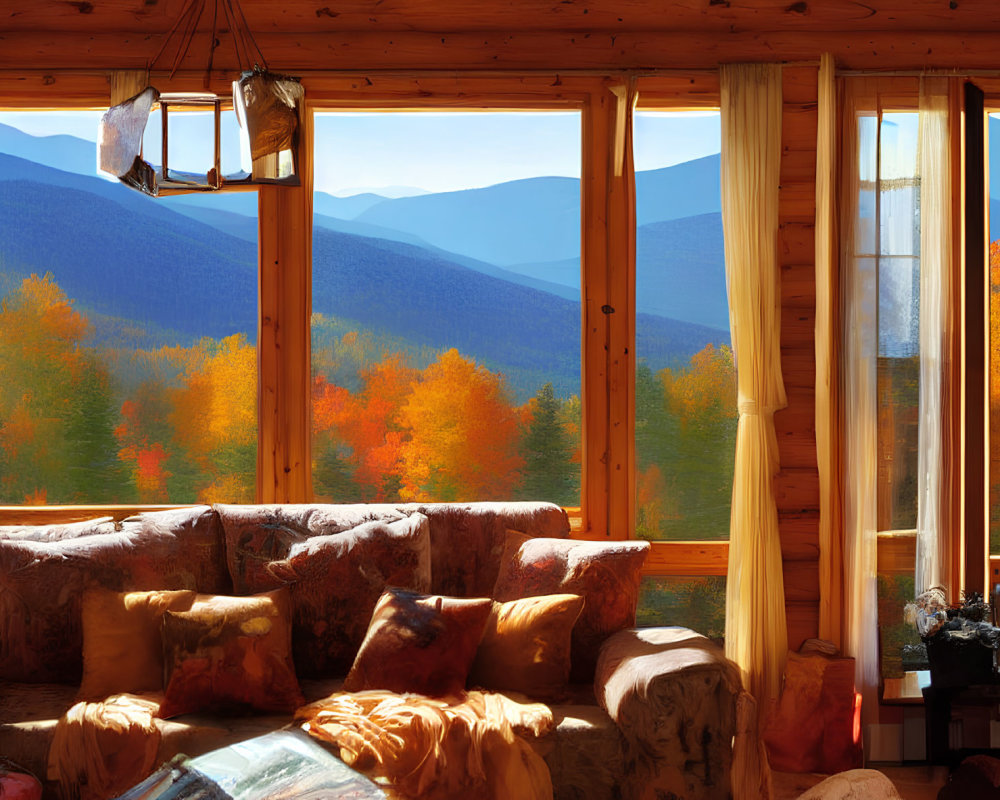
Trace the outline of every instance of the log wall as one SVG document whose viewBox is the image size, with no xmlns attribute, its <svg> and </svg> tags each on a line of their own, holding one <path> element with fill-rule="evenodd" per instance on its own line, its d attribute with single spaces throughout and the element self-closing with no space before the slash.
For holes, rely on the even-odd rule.
<svg viewBox="0 0 1000 800">
<path fill-rule="evenodd" d="M 818 66 L 787 66 L 783 71 L 782 152 L 779 198 L 779 262 L 782 283 L 781 348 L 783 370 L 788 406 L 774 415 L 781 467 L 776 483 L 790 649 L 798 649 L 803 640 L 819 635 L 819 481 L 816 457 L 815 420 L 815 367 L 814 334 L 816 301 L 814 224 L 815 209 Z"/>
</svg>

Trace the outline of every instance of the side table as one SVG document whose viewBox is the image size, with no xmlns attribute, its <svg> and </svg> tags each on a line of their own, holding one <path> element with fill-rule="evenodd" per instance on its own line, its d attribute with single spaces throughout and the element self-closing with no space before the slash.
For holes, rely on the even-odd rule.
<svg viewBox="0 0 1000 800">
<path fill-rule="evenodd" d="M 960 687 L 926 687 L 922 690 L 925 706 L 925 717 L 926 751 L 928 763 L 946 765 L 954 769 L 966 756 L 977 754 L 1000 755 L 1000 749 L 989 748 L 989 726 L 987 722 L 978 742 L 971 746 L 965 740 L 959 748 L 952 749 L 949 736 L 953 713 L 961 715 L 961 709 L 979 709 L 975 716 L 996 718 L 996 713 L 990 714 L 989 708 L 997 709 L 1000 705 L 1000 684 L 985 684 Z"/>
</svg>

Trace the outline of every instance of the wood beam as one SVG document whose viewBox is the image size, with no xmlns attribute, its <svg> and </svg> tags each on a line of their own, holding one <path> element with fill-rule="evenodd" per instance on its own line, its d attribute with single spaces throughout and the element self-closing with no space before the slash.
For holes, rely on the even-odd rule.
<svg viewBox="0 0 1000 800">
<path fill-rule="evenodd" d="M 952 3 L 935 0 L 835 0 L 733 0 L 712 3 L 701 0 L 672 0 L 668 8 L 648 0 L 519 0 L 515 3 L 495 0 L 466 0 L 459 2 L 424 0 L 340 0 L 334 4 L 323 0 L 242 0 L 241 5 L 253 32 L 278 31 L 359 32 L 379 30 L 437 32 L 516 30 L 581 31 L 711 31 L 716 32 L 778 30 L 939 31 L 996 30 L 1000 23 L 1000 7 L 992 0 L 964 0 Z M 0 28 L 12 30 L 164 32 L 181 13 L 185 0 L 35 0 L 13 4 L 15 8 L 0 17 Z M 207 29 L 211 22 L 205 18 L 200 26 Z"/>
<path fill-rule="evenodd" d="M 942 68 L 971 71 L 997 69 L 996 33 L 981 29 L 969 31 L 798 31 L 586 32 L 580 33 L 524 31 L 477 33 L 464 32 L 374 31 L 283 33 L 261 32 L 255 36 L 271 67 L 282 71 L 381 70 L 607 70 L 708 69 L 729 61 L 810 61 L 824 52 L 832 52 L 840 68 L 877 70 Z M 116 32 L 0 31 L 0 69 L 144 69 L 162 45 L 163 34 Z M 215 69 L 232 72 L 239 68 L 231 48 L 220 47 L 216 54 Z M 201 58 L 192 54 L 183 64 L 184 69 L 204 69 Z"/>
</svg>

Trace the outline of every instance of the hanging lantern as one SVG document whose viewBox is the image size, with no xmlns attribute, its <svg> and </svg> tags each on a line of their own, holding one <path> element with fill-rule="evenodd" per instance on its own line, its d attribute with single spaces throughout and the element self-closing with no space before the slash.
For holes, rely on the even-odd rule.
<svg viewBox="0 0 1000 800">
<path fill-rule="evenodd" d="M 101 120 L 98 147 L 99 168 L 130 186 L 152 196 L 168 193 L 199 191 L 223 191 L 261 183 L 299 186 L 298 157 L 300 112 L 305 91 L 298 79 L 269 72 L 236 0 L 215 0 L 214 20 L 219 19 L 219 4 L 230 26 L 240 67 L 251 60 L 251 46 L 263 65 L 244 70 L 233 86 L 233 106 L 251 162 L 236 174 L 222 175 L 222 98 L 210 93 L 160 93 L 153 85 L 111 107 Z M 206 131 L 200 142 L 195 136 L 193 145 L 207 155 L 198 162 L 209 167 L 202 173 L 177 169 L 178 154 L 171 150 L 170 114 L 207 111 L 214 119 L 213 135 Z M 208 0 L 189 0 L 150 66 L 155 64 L 171 41 L 177 44 L 171 77 L 187 53 Z M 162 149 L 158 168 L 143 157 L 143 137 L 148 119 L 158 106 L 161 116 Z M 205 82 L 206 88 L 218 40 L 213 26 Z M 185 138 L 184 146 L 190 148 L 193 140 Z M 113 99 L 117 90 L 112 75 Z"/>
</svg>

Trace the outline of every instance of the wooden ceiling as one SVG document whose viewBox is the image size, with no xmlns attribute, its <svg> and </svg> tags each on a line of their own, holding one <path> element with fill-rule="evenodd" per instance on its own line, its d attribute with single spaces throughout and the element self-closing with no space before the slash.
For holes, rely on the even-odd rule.
<svg viewBox="0 0 1000 800">
<path fill-rule="evenodd" d="M 841 67 L 860 69 L 921 69 L 930 67 L 975 70 L 1000 69 L 1000 1 L 987 0 L 680 0 L 674 3 L 649 0 L 241 0 L 246 18 L 272 68 L 298 71 L 447 70 L 636 70 L 671 68 L 712 68 L 720 62 L 746 60 L 809 61 L 830 50 Z M 151 61 L 188 0 L 0 0 L 0 70 L 46 70 L 143 68 Z M 212 25 L 212 0 L 208 0 L 200 35 L 182 67 L 197 70 L 207 65 L 206 45 Z M 229 70 L 236 64 L 229 36 L 222 32 L 215 66 Z"/>
</svg>

